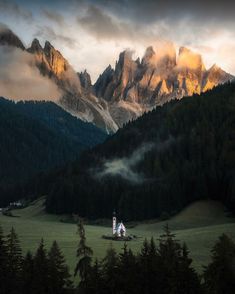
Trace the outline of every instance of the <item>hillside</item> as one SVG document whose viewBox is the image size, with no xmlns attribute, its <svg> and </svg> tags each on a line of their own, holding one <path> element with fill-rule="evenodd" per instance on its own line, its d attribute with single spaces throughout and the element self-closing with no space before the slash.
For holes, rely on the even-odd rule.
<svg viewBox="0 0 235 294">
<path fill-rule="evenodd" d="M 106 134 L 91 124 L 85 123 L 74 117 L 52 102 L 20 102 L 16 103 L 0 98 L 0 134 L 1 138 L 0 151 L 0 190 L 2 189 L 0 198 L 0 202 L 4 200 L 5 195 L 4 190 L 15 185 L 30 179 L 32 177 L 41 172 L 46 172 L 51 169 L 62 165 L 76 159 L 81 151 L 100 143 L 106 138 Z"/>
<path fill-rule="evenodd" d="M 193 201 L 201 199 L 212 199 L 221 201 L 233 210 L 235 206 L 234 196 L 235 158 L 235 84 L 231 83 L 216 88 L 203 94 L 185 98 L 179 101 L 173 101 L 146 114 L 134 122 L 130 123 L 107 140 L 101 145 L 84 154 L 70 169 L 64 170 L 54 177 L 54 184 L 50 183 L 46 191 L 47 197 L 47 211 L 54 213 L 68 213 L 75 212 L 89 218 L 100 218 L 109 216 L 113 209 L 117 210 L 125 220 L 157 218 L 163 214 L 174 214 Z"/>
<path fill-rule="evenodd" d="M 77 161 L 35 182 L 30 182 L 21 189 L 10 191 L 13 195 L 17 194 L 19 198 L 27 197 L 36 198 L 46 195 L 46 208 L 48 212 L 57 214 L 70 213 L 77 213 L 81 216 L 91 219 L 104 218 L 109 217 L 114 208 L 123 220 L 142 220 L 173 216 L 187 205 L 197 200 L 210 199 L 221 201 L 233 212 L 235 208 L 234 185 L 235 179 L 235 83 L 230 83 L 218 87 L 203 94 L 184 98 L 179 101 L 172 101 L 144 115 L 137 120 L 128 124 L 101 144 L 88 151 L 83 152 Z"/>
</svg>

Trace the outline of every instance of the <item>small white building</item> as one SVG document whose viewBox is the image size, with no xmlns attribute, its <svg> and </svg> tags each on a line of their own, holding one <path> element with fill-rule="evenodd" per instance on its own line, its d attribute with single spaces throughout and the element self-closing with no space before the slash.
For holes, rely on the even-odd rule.
<svg viewBox="0 0 235 294">
<path fill-rule="evenodd" d="M 22 202 L 18 201 L 16 202 L 12 202 L 10 203 L 10 207 L 12 207 L 19 208 L 23 206 Z"/>
<path fill-rule="evenodd" d="M 125 237 L 126 235 L 126 229 L 122 221 L 121 222 L 117 224 L 117 221 L 116 214 L 114 211 L 113 216 L 113 224 L 112 229 L 113 235 L 115 235 L 119 237 Z"/>
<path fill-rule="evenodd" d="M 123 223 L 121 222 L 119 223 L 118 224 L 116 228 L 116 233 L 118 237 L 124 237 L 126 234 L 126 229 Z"/>
</svg>

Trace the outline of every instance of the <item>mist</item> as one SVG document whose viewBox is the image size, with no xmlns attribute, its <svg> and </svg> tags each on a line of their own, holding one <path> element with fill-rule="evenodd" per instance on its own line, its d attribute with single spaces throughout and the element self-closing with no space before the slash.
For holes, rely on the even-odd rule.
<svg viewBox="0 0 235 294">
<path fill-rule="evenodd" d="M 14 100 L 45 100 L 56 101 L 60 98 L 61 94 L 56 84 L 48 78 L 41 75 L 39 71 L 36 67 L 34 57 L 30 54 L 19 49 L 6 46 L 0 46 L 0 96 Z"/>
<path fill-rule="evenodd" d="M 171 135 L 167 140 L 157 143 L 145 143 L 135 150 L 133 152 L 129 157 L 116 158 L 111 160 L 107 160 L 103 165 L 100 171 L 95 171 L 95 177 L 99 179 L 103 178 L 107 176 L 114 176 L 112 177 L 118 176 L 134 184 L 141 184 L 147 180 L 144 174 L 135 171 L 135 167 L 144 160 L 145 153 L 146 154 L 154 149 L 155 152 L 159 152 L 164 150 L 168 148 L 175 140 Z"/>
</svg>

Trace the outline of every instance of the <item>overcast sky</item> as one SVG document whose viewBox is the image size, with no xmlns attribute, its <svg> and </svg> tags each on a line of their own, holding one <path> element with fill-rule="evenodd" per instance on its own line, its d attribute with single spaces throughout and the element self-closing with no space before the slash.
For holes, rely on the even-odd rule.
<svg viewBox="0 0 235 294">
<path fill-rule="evenodd" d="M 165 0 L 164 1 L 152 0 L 69 0 L 65 1 L 59 0 L 46 1 L 10 0 L 0 0 L 0 22 L 6 25 L 20 37 L 25 45 L 29 46 L 33 38 L 38 38 L 43 45 L 46 39 L 63 54 L 77 71 L 88 70 L 94 81 L 108 64 L 114 65 L 120 52 L 128 48 L 135 51 L 135 56 L 142 56 L 147 46 L 151 45 L 158 47 L 163 45 L 170 41 L 174 43 L 176 48 L 180 46 L 186 46 L 202 54 L 207 67 L 216 63 L 228 72 L 235 74 L 235 2 L 230 0 L 216 1 L 207 0 L 187 1 Z"/>
</svg>

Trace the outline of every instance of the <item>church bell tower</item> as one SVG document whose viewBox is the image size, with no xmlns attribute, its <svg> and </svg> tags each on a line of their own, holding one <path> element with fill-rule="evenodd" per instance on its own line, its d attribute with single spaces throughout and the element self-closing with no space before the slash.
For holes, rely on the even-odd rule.
<svg viewBox="0 0 235 294">
<path fill-rule="evenodd" d="M 113 221 L 112 226 L 112 230 L 114 236 L 116 233 L 116 224 L 117 226 L 116 221 L 116 213 L 114 210 L 113 214 L 113 218 L 112 219 Z"/>
</svg>

